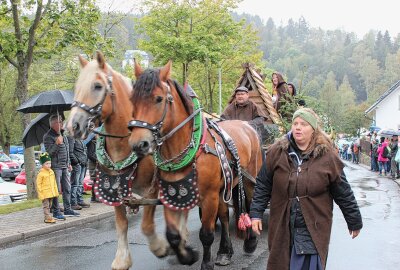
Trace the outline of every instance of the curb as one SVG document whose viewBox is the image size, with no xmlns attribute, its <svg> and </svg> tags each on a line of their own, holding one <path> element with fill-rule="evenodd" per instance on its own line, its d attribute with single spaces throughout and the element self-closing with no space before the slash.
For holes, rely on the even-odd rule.
<svg viewBox="0 0 400 270">
<path fill-rule="evenodd" d="M 0 249 L 4 248 L 9 245 L 14 243 L 28 240 L 32 238 L 51 233 L 63 230 L 81 225 L 87 225 L 88 223 L 92 223 L 109 217 L 114 216 L 114 211 L 108 211 L 108 212 L 97 214 L 74 220 L 68 219 L 68 222 L 60 221 L 54 225 L 52 224 L 49 226 L 36 229 L 26 232 L 5 236 L 0 238 Z"/>
</svg>

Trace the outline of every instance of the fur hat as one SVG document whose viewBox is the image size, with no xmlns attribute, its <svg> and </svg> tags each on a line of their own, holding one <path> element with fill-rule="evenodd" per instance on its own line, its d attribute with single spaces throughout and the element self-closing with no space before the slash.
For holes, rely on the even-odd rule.
<svg viewBox="0 0 400 270">
<path fill-rule="evenodd" d="M 44 165 L 42 164 L 46 163 L 44 162 L 51 161 L 51 159 L 48 153 L 46 152 L 45 152 L 41 154 L 39 158 L 40 164 Z"/>
</svg>

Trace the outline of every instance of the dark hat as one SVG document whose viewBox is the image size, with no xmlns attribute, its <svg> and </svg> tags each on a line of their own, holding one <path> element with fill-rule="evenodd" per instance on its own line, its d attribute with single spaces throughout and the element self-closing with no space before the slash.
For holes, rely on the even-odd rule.
<svg viewBox="0 0 400 270">
<path fill-rule="evenodd" d="M 44 162 L 51 161 L 51 159 L 48 153 L 46 152 L 42 153 L 39 157 L 40 164 L 44 165 L 42 164 L 46 163 Z"/>
<path fill-rule="evenodd" d="M 247 92 L 248 94 L 249 91 L 247 87 L 243 86 L 239 86 L 239 87 L 235 89 L 235 93 L 239 91 Z"/>
</svg>

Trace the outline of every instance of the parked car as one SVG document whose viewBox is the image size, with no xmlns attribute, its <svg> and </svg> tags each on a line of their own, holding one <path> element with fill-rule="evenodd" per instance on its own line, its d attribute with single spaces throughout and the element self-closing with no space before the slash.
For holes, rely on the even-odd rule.
<svg viewBox="0 0 400 270">
<path fill-rule="evenodd" d="M 0 176 L 0 205 L 5 204 L 6 204 L 27 199 L 27 190 L 25 185 L 18 184 L 11 182 L 7 182 L 2 178 Z"/>
<path fill-rule="evenodd" d="M 22 154 L 11 154 L 9 155 L 11 159 L 19 164 L 21 169 L 25 168 L 24 167 L 24 155 Z M 35 159 L 35 165 L 37 169 L 40 169 L 41 167 L 39 160 Z"/>
<path fill-rule="evenodd" d="M 90 178 L 90 177 L 89 173 L 87 173 L 83 181 L 84 192 L 89 191 L 93 190 L 92 189 L 93 182 Z M 25 170 L 22 170 L 19 175 L 15 178 L 15 183 L 19 184 L 26 185 L 26 174 Z"/>
<path fill-rule="evenodd" d="M 19 173 L 20 173 L 21 169 L 20 165 L 16 162 L 12 160 L 11 159 L 11 158 L 4 153 L 2 152 L 0 152 L 0 174 L 2 178 L 7 179 L 5 178 L 13 180 Z"/>
</svg>

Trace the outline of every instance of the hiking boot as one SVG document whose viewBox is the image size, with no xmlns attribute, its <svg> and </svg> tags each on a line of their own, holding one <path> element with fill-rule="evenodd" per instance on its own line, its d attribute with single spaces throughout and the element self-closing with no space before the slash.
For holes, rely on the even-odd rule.
<svg viewBox="0 0 400 270">
<path fill-rule="evenodd" d="M 90 206 L 91 205 L 87 203 L 83 201 L 83 202 L 77 204 L 80 206 L 82 207 L 80 208 L 89 208 Z"/>
<path fill-rule="evenodd" d="M 82 208 L 80 205 L 76 204 L 77 205 L 73 205 L 70 207 L 74 210 L 81 210 Z"/>
<path fill-rule="evenodd" d="M 55 218 L 57 220 L 66 220 L 65 216 L 60 213 L 56 214 L 53 214 L 53 218 Z"/>
<path fill-rule="evenodd" d="M 52 223 L 52 224 L 56 223 L 56 220 L 55 219 L 51 217 L 52 218 L 47 218 L 43 221 L 46 223 Z"/>
<path fill-rule="evenodd" d="M 64 213 L 65 216 L 72 217 L 79 217 L 80 215 L 79 213 L 71 209 L 72 210 L 66 210 Z"/>
</svg>

